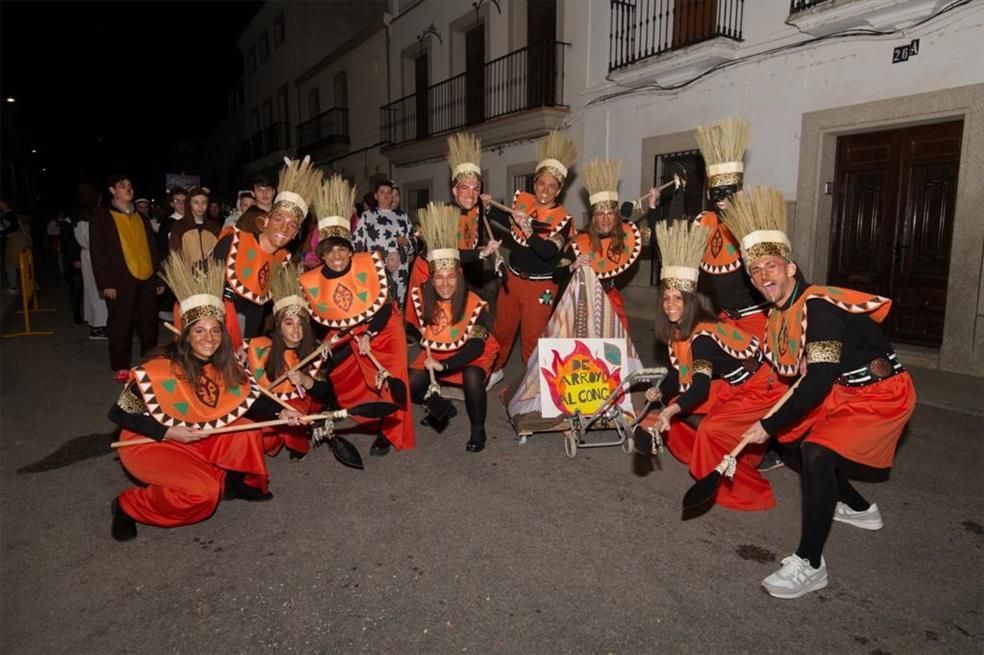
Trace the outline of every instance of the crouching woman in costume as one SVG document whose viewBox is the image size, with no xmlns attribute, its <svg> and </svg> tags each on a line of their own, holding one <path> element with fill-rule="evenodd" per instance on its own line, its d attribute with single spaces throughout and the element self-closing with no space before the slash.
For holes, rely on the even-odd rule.
<svg viewBox="0 0 984 655">
<path fill-rule="evenodd" d="M 248 421 L 282 418 L 300 425 L 300 415 L 263 398 L 235 356 L 224 323 L 224 307 L 221 297 L 224 281 L 222 267 L 214 265 L 196 271 L 185 257 L 177 252 L 165 263 L 163 276 L 178 299 L 184 325 L 178 337 L 130 371 L 130 379 L 118 401 L 109 412 L 109 419 L 120 426 L 122 442 L 148 437 L 158 442 L 122 447 L 118 453 L 126 471 L 146 485 L 125 490 L 112 502 L 112 538 L 122 542 L 137 537 L 136 522 L 163 527 L 188 525 L 210 517 L 222 497 L 261 500 L 270 499 L 261 430 L 246 430 L 211 436 L 205 430 Z"/>
<path fill-rule="evenodd" d="M 332 351 L 329 378 L 340 407 L 349 408 L 364 402 L 391 401 L 401 408 L 382 419 L 370 455 L 381 456 L 387 454 L 391 445 L 401 450 L 414 448 L 414 430 L 408 394 L 407 361 L 408 357 L 403 318 L 389 294 L 389 284 L 384 260 L 376 253 L 353 253 L 350 221 L 356 190 L 339 176 L 335 175 L 324 184 L 315 198 L 319 234 L 318 255 L 324 264 L 300 275 L 300 288 L 313 318 L 329 329 L 329 345 Z M 353 417 L 357 421 L 379 420 Z"/>
<path fill-rule="evenodd" d="M 269 337 L 257 337 L 246 341 L 245 348 L 248 370 L 259 384 L 304 415 L 316 413 L 326 404 L 333 405 L 334 395 L 330 383 L 320 378 L 324 358 L 318 356 L 309 364 L 296 371 L 290 370 L 317 349 L 317 342 L 312 331 L 307 303 L 301 295 L 297 271 L 292 264 L 276 268 L 271 283 L 271 291 L 274 303 L 274 330 Z M 274 457 L 286 446 L 291 461 L 301 460 L 310 451 L 310 439 L 306 427 L 289 425 L 264 428 L 264 445 L 267 455 Z M 276 385 L 272 385 L 286 373 L 288 377 Z"/>
<path fill-rule="evenodd" d="M 828 586 L 828 574 L 822 552 L 834 519 L 865 530 L 879 530 L 883 524 L 878 506 L 867 501 L 848 481 L 842 469 L 847 461 L 878 469 L 892 466 L 897 443 L 915 407 L 916 396 L 912 381 L 880 326 L 892 307 L 890 299 L 849 289 L 800 283 L 786 231 L 786 205 L 782 193 L 774 189 L 754 188 L 733 197 L 726 211 L 741 245 L 742 258 L 754 286 L 771 304 L 763 351 L 769 363 L 779 376 L 802 376 L 772 414 L 751 423 L 741 436 L 753 443 L 763 443 L 774 435 L 782 445 L 795 441 L 801 463 L 802 509 L 800 542 L 795 552 L 782 560 L 781 568 L 761 582 L 764 589 L 775 598 L 792 599 Z"/>
<path fill-rule="evenodd" d="M 656 313 L 656 339 L 667 344 L 672 370 L 659 388 L 652 388 L 646 393 L 649 401 L 665 400 L 666 406 L 654 419 L 658 431 L 668 432 L 666 443 L 673 455 L 688 466 L 692 476 L 698 480 L 711 472 L 739 441 L 741 431 L 751 422 L 764 415 L 785 389 L 762 363 L 759 338 L 716 319 L 705 301 L 696 292 L 700 261 L 707 237 L 707 228 L 677 220 L 671 228 L 665 223 L 656 224 L 656 236 L 662 258 L 661 280 L 662 298 Z M 775 505 L 770 484 L 756 469 L 766 447 L 747 447 L 738 459 L 734 479 L 719 486 L 715 500 L 717 504 L 735 510 L 765 510 Z M 681 419 L 685 416 L 700 416 L 699 427 L 694 427 Z"/>
<path fill-rule="evenodd" d="M 476 293 L 467 289 L 456 244 L 456 231 L 459 212 L 456 208 L 442 204 L 431 203 L 421 213 L 421 228 L 428 247 L 427 259 L 431 270 L 430 278 L 421 287 L 413 289 L 411 297 L 414 313 L 411 324 L 420 330 L 422 351 L 411 365 L 409 375 L 411 396 L 414 403 L 424 404 L 430 382 L 430 370 L 442 383 L 462 385 L 471 429 L 466 448 L 467 452 L 478 452 L 484 449 L 486 442 L 485 424 L 487 405 L 486 381 L 498 351 L 498 344 L 490 334 L 491 321 L 486 304 Z"/>
<path fill-rule="evenodd" d="M 594 271 L 628 334 L 629 328 L 622 296 L 616 285 L 617 276 L 629 269 L 640 256 L 643 241 L 649 241 L 650 233 L 642 234 L 634 222 L 622 220 L 618 213 L 618 187 L 621 162 L 617 160 L 595 160 L 582 167 L 582 175 L 589 197 L 591 215 L 587 229 L 577 234 L 570 244 L 572 262 L 568 268 L 572 272 L 582 266 L 590 266 Z"/>
</svg>

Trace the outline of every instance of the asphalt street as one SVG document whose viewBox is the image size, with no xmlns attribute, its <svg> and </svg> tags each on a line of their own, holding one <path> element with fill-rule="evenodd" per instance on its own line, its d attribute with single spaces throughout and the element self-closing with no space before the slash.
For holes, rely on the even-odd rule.
<svg viewBox="0 0 984 655">
<path fill-rule="evenodd" d="M 170 531 L 141 525 L 137 541 L 120 544 L 110 538 L 110 500 L 131 483 L 109 446 L 114 428 L 104 417 L 120 390 L 109 372 L 105 341 L 89 341 L 87 326 L 72 326 L 62 283 L 45 282 L 41 303 L 58 311 L 34 319 L 54 336 L 4 339 L 1 346 L 0 539 L 2 586 L 0 649 L 5 653 L 694 653 L 984 653 L 984 444 L 980 417 L 919 405 L 887 480 L 858 482 L 859 489 L 879 505 L 887 525 L 875 533 L 835 523 L 826 550 L 830 587 L 796 601 L 774 600 L 758 586 L 797 545 L 799 525 L 799 477 L 788 467 L 769 472 L 780 505 L 765 513 L 739 513 L 717 508 L 694 520 L 681 520 L 681 498 L 691 481 L 684 467 L 667 454 L 653 459 L 602 447 L 567 458 L 560 435 L 539 435 L 523 446 L 515 440 L 499 402 L 490 402 L 489 447 L 479 455 L 465 452 L 468 430 L 464 410 L 443 435 L 418 426 L 416 450 L 369 459 L 370 434 L 352 437 L 367 459 L 366 471 L 342 468 L 323 447 L 296 464 L 283 455 L 269 462 L 274 500 L 264 503 L 222 502 L 212 519 Z M 651 354 L 647 326 L 639 324 L 640 350 Z"/>
</svg>

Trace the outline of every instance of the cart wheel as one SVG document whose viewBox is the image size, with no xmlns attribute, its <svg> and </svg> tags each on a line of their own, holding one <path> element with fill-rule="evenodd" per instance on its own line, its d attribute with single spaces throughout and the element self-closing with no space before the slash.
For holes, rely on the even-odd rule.
<svg viewBox="0 0 984 655">
<path fill-rule="evenodd" d="M 622 449 L 624 453 L 629 454 L 633 453 L 636 450 L 633 437 L 630 435 L 626 434 L 622 443 Z"/>
<path fill-rule="evenodd" d="M 576 457 L 577 451 L 577 438 L 572 431 L 565 434 L 564 446 L 565 444 L 565 451 L 568 457 L 572 458 Z"/>
</svg>

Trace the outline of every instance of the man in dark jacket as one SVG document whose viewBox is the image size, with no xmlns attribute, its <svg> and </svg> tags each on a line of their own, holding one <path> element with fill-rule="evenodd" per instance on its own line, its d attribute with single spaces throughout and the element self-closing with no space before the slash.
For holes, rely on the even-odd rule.
<svg viewBox="0 0 984 655">
<path fill-rule="evenodd" d="M 164 290 L 156 276 L 159 266 L 158 254 L 152 229 L 148 220 L 133 208 L 133 185 L 126 175 L 113 175 L 106 181 L 111 198 L 109 206 L 96 209 L 90 221 L 90 245 L 94 275 L 98 289 L 107 302 L 108 312 L 107 330 L 110 364 L 118 381 L 122 383 L 126 381 L 131 363 L 131 348 L 133 332 L 135 327 L 140 343 L 141 355 L 146 353 L 157 344 L 156 295 Z"/>
</svg>

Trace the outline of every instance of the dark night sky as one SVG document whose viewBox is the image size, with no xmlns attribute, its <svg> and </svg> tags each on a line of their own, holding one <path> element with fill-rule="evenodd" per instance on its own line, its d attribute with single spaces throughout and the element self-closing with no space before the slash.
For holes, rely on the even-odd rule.
<svg viewBox="0 0 984 655">
<path fill-rule="evenodd" d="M 144 193 L 155 193 L 163 183 L 163 173 L 188 169 L 196 163 L 168 160 L 173 146 L 183 139 L 201 142 L 228 108 L 228 91 L 241 74 L 241 58 L 234 41 L 263 3 L 257 2 L 61 2 L 8 0 L 0 4 L 0 94 L 17 98 L 15 105 L 2 104 L 6 155 L 22 158 L 23 170 L 38 170 L 42 192 L 60 198 L 80 181 L 101 182 L 111 170 L 125 169 L 139 185 L 153 186 Z M 34 161 L 28 154 L 33 147 L 40 149 Z M 15 126 L 16 136 L 10 137 L 10 127 Z"/>
</svg>

